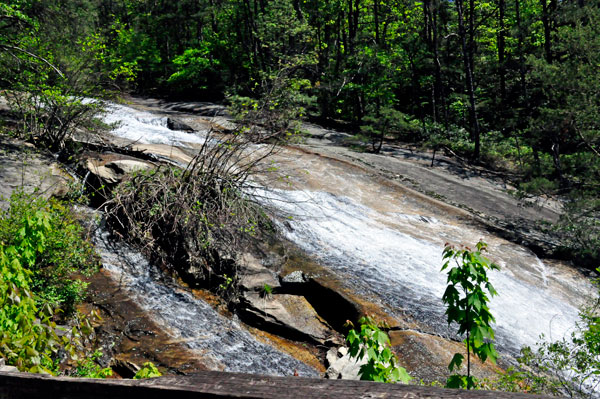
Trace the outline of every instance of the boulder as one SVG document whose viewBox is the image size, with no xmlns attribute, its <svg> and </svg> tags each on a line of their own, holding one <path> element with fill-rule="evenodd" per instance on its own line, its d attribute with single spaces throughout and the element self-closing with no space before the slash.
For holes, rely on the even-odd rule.
<svg viewBox="0 0 600 399">
<path fill-rule="evenodd" d="M 195 130 L 188 125 L 178 120 L 168 117 L 167 120 L 167 127 L 172 130 L 191 132 Z"/>
<path fill-rule="evenodd" d="M 7 205 L 7 200 L 15 189 L 22 189 L 27 192 L 35 191 L 45 197 L 63 197 L 68 193 L 74 180 L 53 158 L 31 151 L 30 146 L 23 141 L 4 136 L 0 140 L 0 208 L 4 209 Z"/>
<path fill-rule="evenodd" d="M 156 167 L 153 163 L 130 157 L 115 155 L 117 154 L 102 154 L 99 155 L 88 157 L 85 163 L 85 168 L 92 174 L 105 184 L 117 184 L 128 174 L 138 171 L 150 169 Z"/>
<path fill-rule="evenodd" d="M 348 347 L 340 347 L 338 348 L 331 348 L 327 353 L 326 358 L 328 367 L 326 373 L 326 378 L 331 379 L 336 379 L 359 380 L 360 378 L 359 372 L 361 365 L 368 363 L 366 358 L 357 361 L 355 358 L 350 357 Z"/>
<path fill-rule="evenodd" d="M 335 334 L 330 327 L 316 312 L 309 302 L 303 296 L 284 294 L 274 294 L 268 295 L 257 292 L 245 292 L 242 297 L 240 303 L 240 316 L 250 323 L 264 329 L 294 340 L 303 340 L 321 345 L 328 344 L 336 340 Z"/>
<path fill-rule="evenodd" d="M 280 288 L 280 283 L 275 273 L 266 267 L 255 257 L 251 254 L 248 253 L 243 255 L 240 264 L 240 268 L 237 274 L 240 276 L 239 283 L 240 288 L 245 291 L 260 291 L 267 285 L 272 288 Z"/>
</svg>

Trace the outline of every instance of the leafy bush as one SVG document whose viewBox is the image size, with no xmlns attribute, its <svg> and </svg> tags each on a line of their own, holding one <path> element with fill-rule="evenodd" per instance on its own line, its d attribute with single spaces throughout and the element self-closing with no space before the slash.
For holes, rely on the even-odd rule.
<svg viewBox="0 0 600 399">
<path fill-rule="evenodd" d="M 357 359 L 369 358 L 367 363 L 361 366 L 359 371 L 361 379 L 380 382 L 392 383 L 399 382 L 408 383 L 411 379 L 406 370 L 398 365 L 398 359 L 392 351 L 390 347 L 390 342 L 389 338 L 370 317 L 362 317 L 359 321 L 361 325 L 359 332 L 352 329 L 348 332 L 346 339 L 350 346 L 350 356 Z"/>
<path fill-rule="evenodd" d="M 11 197 L 9 209 L 0 212 L 0 243 L 9 246 L 20 246 L 28 237 L 35 236 L 44 250 L 37 253 L 35 260 L 26 264 L 31 281 L 29 287 L 36 296 L 39 305 L 49 304 L 54 307 L 60 307 L 69 315 L 74 309 L 74 305 L 83 299 L 86 289 L 86 284 L 77 278 L 76 275 L 90 275 L 98 269 L 99 262 L 91 244 L 84 239 L 83 230 L 67 207 L 56 200 L 50 200 L 20 191 L 15 191 Z M 40 230 L 36 223 L 43 223 L 44 230 Z M 33 256 L 28 251 L 26 256 Z"/>
<path fill-rule="evenodd" d="M 598 377 L 600 373 L 600 318 L 598 314 L 600 300 L 597 296 L 595 301 L 581 310 L 579 320 L 571 334 L 556 341 L 547 341 L 543 335 L 535 350 L 529 347 L 522 348 L 519 361 L 521 367 L 516 371 L 527 381 L 531 381 L 536 391 L 574 398 L 592 398 L 597 397 L 597 390 L 600 385 Z"/>
<path fill-rule="evenodd" d="M 133 379 L 140 379 L 160 377 L 162 375 L 155 365 L 151 362 L 147 362 L 142 365 L 142 366 L 134 376 Z"/>
<path fill-rule="evenodd" d="M 563 236 L 563 243 L 573 251 L 578 263 L 586 265 L 597 265 L 600 258 L 600 201 L 594 190 L 574 190 L 571 194 L 571 198 L 565 205 L 565 211 L 561 216 L 559 222 L 554 226 Z"/>
<path fill-rule="evenodd" d="M 102 356 L 102 352 L 100 350 L 96 350 L 89 357 L 85 357 L 77 361 L 77 364 L 73 373 L 72 376 L 90 378 L 107 378 L 112 376 L 112 369 L 108 367 L 104 368 L 100 366 L 96 361 Z"/>
<path fill-rule="evenodd" d="M 169 77 L 168 82 L 177 90 L 181 91 L 198 90 L 198 89 L 205 90 L 212 86 L 219 80 L 219 61 L 212 56 L 211 44 L 206 42 L 201 42 L 199 48 L 188 48 L 180 55 L 176 57 L 172 61 L 177 71 Z"/>
<path fill-rule="evenodd" d="M 55 321 L 56 315 L 61 311 L 53 307 L 53 302 L 63 303 L 72 309 L 75 299 L 82 296 L 84 285 L 70 280 L 70 274 L 74 272 L 79 262 L 88 262 L 82 270 L 89 272 L 98 264 L 93 255 L 92 247 L 82 239 L 80 228 L 65 207 L 54 201 L 49 201 L 16 191 L 11 197 L 10 208 L 2 213 L 0 221 L 0 356 L 22 371 L 39 372 L 53 374 L 59 371 L 59 351 L 64 350 L 71 359 L 77 362 L 75 375 L 90 377 L 105 377 L 109 372 L 92 363 L 96 358 L 87 356 L 87 348 L 94 333 L 89 318 L 74 312 L 69 322 L 72 327 L 58 327 Z M 59 329 L 65 330 L 65 334 L 56 334 Z"/>
<path fill-rule="evenodd" d="M 397 135 L 401 132 L 408 131 L 410 127 L 409 122 L 409 118 L 404 114 L 390 107 L 384 107 L 374 111 L 363 118 L 365 125 L 361 126 L 361 131 L 370 136 L 371 140 L 372 148 L 375 153 L 379 153 L 386 135 L 389 133 L 393 133 Z"/>
<path fill-rule="evenodd" d="M 35 234 L 26 237 L 20 242 L 18 247 L 0 245 L 0 356 L 6 359 L 8 364 L 14 365 L 22 371 L 51 373 L 50 368 L 53 363 L 51 356 L 58 351 L 60 341 L 54 331 L 55 325 L 51 320 L 54 311 L 48 306 L 38 308 L 31 290 L 31 274 L 27 268 L 28 264 L 35 261 L 37 254 L 45 249 L 42 240 L 38 240 L 46 229 L 47 221 L 43 216 L 31 220 L 32 226 L 36 226 Z"/>
</svg>

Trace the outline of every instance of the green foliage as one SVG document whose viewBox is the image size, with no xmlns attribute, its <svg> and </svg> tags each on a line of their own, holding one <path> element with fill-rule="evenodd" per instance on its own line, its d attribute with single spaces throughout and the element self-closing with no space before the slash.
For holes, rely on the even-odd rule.
<svg viewBox="0 0 600 399">
<path fill-rule="evenodd" d="M 592 265 L 596 265 L 600 259 L 600 202 L 594 189 L 588 190 L 574 190 L 571 194 L 571 198 L 565 205 L 565 210 L 555 228 L 563 234 L 563 243 L 567 248 L 571 248 L 578 261 L 583 264 Z"/>
<path fill-rule="evenodd" d="M 447 308 L 446 312 L 448 324 L 458 323 L 458 335 L 467 335 L 465 340 L 467 355 L 467 375 L 452 375 L 447 382 L 447 387 L 472 389 L 477 383 L 470 373 L 470 356 L 471 352 L 484 362 L 488 359 L 494 364 L 498 355 L 493 344 L 494 332 L 491 326 L 494 319 L 488 308 L 488 294 L 492 296 L 497 294 L 487 277 L 487 270 L 498 269 L 498 266 L 492 263 L 480 253 L 486 249 L 486 244 L 478 241 L 475 252 L 467 248 L 457 250 L 448 244 L 444 247 L 443 256 L 444 263 L 441 271 L 447 270 L 448 278 L 448 285 L 442 299 Z M 464 359 L 462 354 L 456 353 L 448 366 L 451 372 L 460 369 Z"/>
<path fill-rule="evenodd" d="M 22 371 L 51 373 L 50 367 L 53 363 L 52 356 L 58 351 L 60 340 L 54 331 L 56 325 L 51 319 L 54 314 L 53 310 L 48 306 L 38 309 L 35 299 L 31 291 L 31 272 L 26 268 L 45 248 L 42 237 L 47 228 L 47 220 L 41 215 L 31 220 L 32 230 L 30 235 L 23 237 L 18 247 L 0 245 L 0 356 L 6 359 L 9 364 L 14 365 Z"/>
<path fill-rule="evenodd" d="M 142 365 L 142 366 L 134 376 L 133 379 L 137 379 L 154 378 L 159 377 L 162 375 L 155 365 L 151 362 L 147 362 Z"/>
<path fill-rule="evenodd" d="M 270 298 L 272 295 L 273 289 L 269 284 L 265 283 L 261 289 L 261 291 L 260 295 L 264 298 Z"/>
<path fill-rule="evenodd" d="M 244 134 L 255 142 L 262 142 L 273 139 L 288 141 L 292 140 L 299 132 L 299 122 L 305 115 L 314 102 L 314 98 L 310 94 L 311 84 L 309 80 L 295 76 L 295 70 L 301 66 L 295 63 L 302 60 L 293 60 L 287 65 L 269 75 L 265 75 L 253 90 L 254 97 L 235 95 L 229 97 L 231 105 L 230 110 L 240 124 L 246 127 Z"/>
<path fill-rule="evenodd" d="M 48 200 L 33 194 L 27 194 L 21 191 L 15 191 L 11 197 L 9 208 L 0 212 L 0 243 L 14 247 L 21 252 L 31 280 L 29 286 L 35 295 L 40 306 L 48 304 L 54 307 L 60 307 L 69 315 L 74 309 L 74 305 L 84 298 L 87 285 L 75 275 L 90 275 L 98 269 L 99 262 L 90 243 L 85 240 L 83 230 L 66 206 L 55 200 Z M 39 247 L 37 252 L 22 246 L 30 243 L 31 237 L 35 238 L 35 245 Z"/>
<path fill-rule="evenodd" d="M 94 118 L 103 112 L 103 105 L 99 102 L 89 101 L 89 97 L 104 97 L 106 93 L 103 80 L 108 77 L 97 69 L 97 48 L 81 45 L 83 36 L 91 27 L 85 24 L 77 27 L 67 24 L 61 27 L 66 30 L 58 33 L 65 14 L 53 0 L 46 2 L 15 2 L 11 5 L 0 8 L 0 38 L 0 57 L 1 72 L 0 87 L 7 89 L 3 94 L 11 108 L 19 118 L 18 131 L 25 139 L 38 143 L 54 152 L 65 151 L 69 140 L 76 132 L 97 131 L 103 126 Z M 86 19 L 86 14 L 77 12 L 92 6 L 88 3 L 82 4 L 75 10 L 65 3 L 64 7 L 73 12 L 71 22 L 77 18 Z M 52 20 L 52 25 L 47 22 L 46 18 Z"/>
<path fill-rule="evenodd" d="M 361 366 L 359 371 L 361 379 L 380 382 L 393 383 L 400 382 L 407 383 L 412 379 L 404 368 L 399 366 L 397 357 L 391 350 L 388 335 L 369 317 L 362 317 L 359 321 L 361 325 L 359 332 L 350 328 L 346 338 L 350 348 L 349 355 L 357 360 L 367 358 L 367 363 Z"/>
<path fill-rule="evenodd" d="M 54 320 L 55 310 L 48 302 L 36 297 L 33 287 L 37 276 L 35 270 L 46 254 L 54 251 L 52 235 L 55 220 L 50 213 L 42 209 L 35 209 L 22 220 L 22 225 L 16 233 L 14 243 L 7 245 L 4 241 L 0 241 L 0 356 L 6 359 L 8 363 L 17 367 L 22 371 L 51 374 L 57 372 L 57 363 L 55 359 L 59 349 L 63 348 L 73 359 L 77 359 L 77 353 L 81 347 L 80 336 L 93 333 L 88 319 L 84 319 L 73 327 L 69 335 L 57 336 L 57 326 Z M 14 201 L 19 195 L 13 197 L 12 204 L 19 203 Z"/>
<path fill-rule="evenodd" d="M 218 74 L 220 62 L 212 57 L 212 53 L 208 43 L 203 42 L 200 48 L 188 48 L 180 55 L 173 59 L 173 63 L 177 71 L 168 78 L 168 83 L 172 84 L 176 90 L 182 91 L 184 89 L 189 90 L 208 89 L 210 85 L 214 85 L 219 78 Z"/>
<path fill-rule="evenodd" d="M 409 118 L 404 114 L 391 107 L 383 107 L 385 108 L 375 109 L 373 114 L 369 114 L 362 120 L 366 124 L 360 127 L 363 132 L 371 137 L 371 143 L 374 152 L 378 153 L 381 149 L 385 137 L 390 133 L 397 137 L 405 134 L 411 130 Z"/>
<path fill-rule="evenodd" d="M 112 370 L 110 367 L 104 368 L 100 366 L 96 361 L 102 356 L 102 352 L 100 350 L 96 350 L 89 357 L 85 357 L 78 360 L 74 370 L 72 376 L 78 377 L 93 378 L 107 378 L 112 376 Z"/>
<path fill-rule="evenodd" d="M 98 102 L 88 102 L 84 100 L 85 96 L 80 93 L 75 93 L 69 83 L 61 86 L 50 85 L 33 77 L 31 80 L 16 83 L 12 86 L 16 91 L 7 94 L 10 106 L 19 113 L 22 122 L 19 126 L 19 135 L 25 139 L 38 144 L 53 151 L 65 150 L 68 142 L 79 129 L 86 129 L 86 131 L 97 131 L 104 127 L 95 118 L 102 112 L 103 108 L 102 104 Z"/>
<path fill-rule="evenodd" d="M 225 274 L 223 276 L 223 283 L 219 284 L 219 290 L 223 292 L 225 292 L 231 288 L 233 282 L 233 278 L 228 276 L 229 275 Z"/>
</svg>

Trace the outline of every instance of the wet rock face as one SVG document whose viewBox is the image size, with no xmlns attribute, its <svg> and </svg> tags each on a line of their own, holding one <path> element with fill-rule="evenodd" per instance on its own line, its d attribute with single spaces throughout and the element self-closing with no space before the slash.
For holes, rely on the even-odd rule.
<svg viewBox="0 0 600 399">
<path fill-rule="evenodd" d="M 95 309 L 101 316 L 100 324 L 95 326 L 96 342 L 103 351 L 106 362 L 106 366 L 110 366 L 116 373 L 123 377 L 132 377 L 140 365 L 150 360 L 163 370 L 167 368 L 167 373 L 186 374 L 208 369 L 207 365 L 211 365 L 211 360 L 199 357 L 197 353 L 191 351 L 184 340 L 174 338 L 168 329 L 160 326 L 151 319 L 150 315 L 141 308 L 134 297 L 118 282 L 114 280 L 111 274 L 105 269 L 87 279 L 89 283 L 89 297 L 82 310 L 86 313 Z"/>
<path fill-rule="evenodd" d="M 250 323 L 282 335 L 299 340 L 303 340 L 322 345 L 337 340 L 331 328 L 317 313 L 308 301 L 302 296 L 283 294 L 269 294 L 257 292 L 245 292 L 240 301 L 240 315 Z"/>
</svg>

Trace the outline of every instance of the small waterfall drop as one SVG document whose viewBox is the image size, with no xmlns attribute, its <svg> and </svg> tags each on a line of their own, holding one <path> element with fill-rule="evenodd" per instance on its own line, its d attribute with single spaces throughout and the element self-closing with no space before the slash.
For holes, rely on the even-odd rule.
<svg viewBox="0 0 600 399">
<path fill-rule="evenodd" d="M 193 350 L 198 352 L 200 357 L 212 359 L 212 363 L 218 365 L 226 371 L 273 375 L 292 376 L 296 370 L 300 376 L 319 376 L 315 370 L 290 356 L 279 351 L 268 345 L 259 342 L 236 321 L 227 318 L 219 314 L 208 304 L 173 284 L 166 284 L 162 273 L 157 267 L 149 263 L 142 255 L 125 244 L 112 239 L 106 230 L 98 228 L 93 236 L 96 249 L 101 255 L 103 267 L 111 273 L 131 294 L 145 311 L 154 316 L 154 320 L 175 338 L 182 340 Z"/>
<path fill-rule="evenodd" d="M 182 131 L 172 130 L 167 127 L 167 117 L 155 115 L 149 112 L 134 110 L 133 108 L 113 103 L 109 103 L 103 121 L 108 124 L 117 124 L 117 127 L 111 133 L 116 136 L 138 143 L 145 144 L 155 144 L 180 145 L 183 143 L 204 143 L 205 137 L 205 132 L 186 133 Z"/>
</svg>

